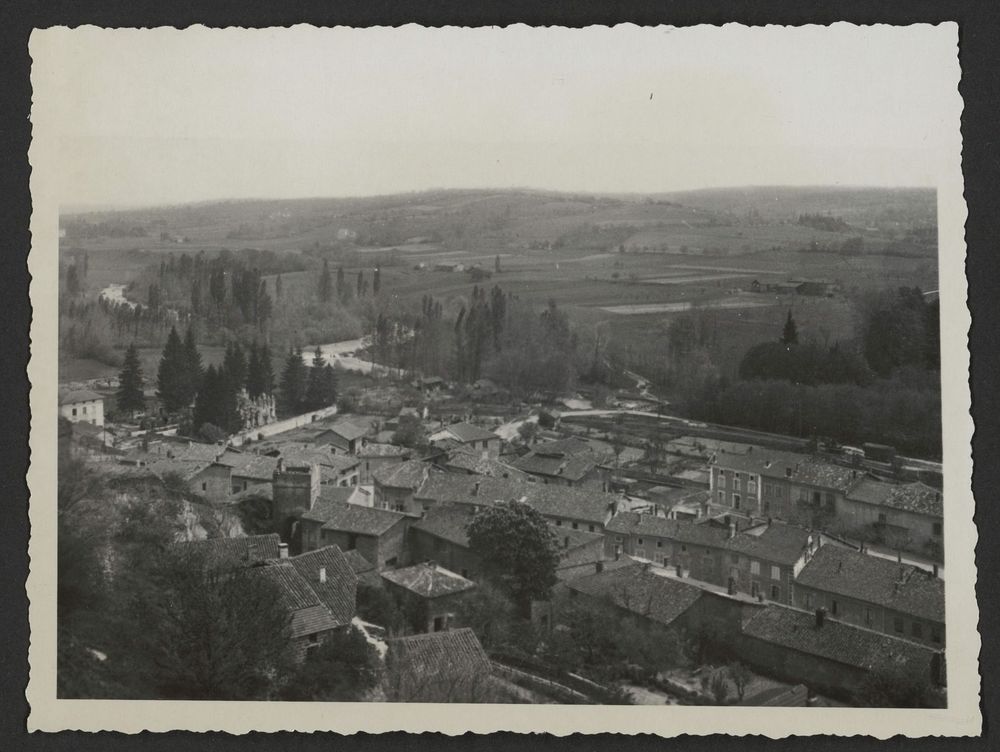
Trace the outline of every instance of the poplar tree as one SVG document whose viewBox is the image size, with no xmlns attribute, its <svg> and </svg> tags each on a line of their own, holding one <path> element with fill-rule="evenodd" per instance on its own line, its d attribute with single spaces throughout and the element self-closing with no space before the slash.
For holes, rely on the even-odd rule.
<svg viewBox="0 0 1000 752">
<path fill-rule="evenodd" d="M 306 395 L 307 381 L 306 367 L 302 358 L 302 353 L 300 349 L 292 349 L 286 359 L 281 381 L 280 394 L 282 406 L 286 412 L 293 413 L 300 408 Z"/>
<path fill-rule="evenodd" d="M 797 326 L 792 316 L 791 310 L 789 309 L 783 331 L 781 341 L 786 345 L 798 344 L 798 337 Z"/>
<path fill-rule="evenodd" d="M 186 381 L 185 404 L 191 404 L 200 388 L 204 369 L 200 353 L 198 350 L 192 326 L 189 326 L 185 336 L 184 349 Z"/>
<path fill-rule="evenodd" d="M 326 303 L 330 301 L 333 293 L 332 280 L 328 260 L 324 259 L 322 271 L 319 282 L 319 297 L 321 302 Z"/>
<path fill-rule="evenodd" d="M 375 269 L 372 283 L 373 295 L 377 296 L 379 294 L 381 286 L 380 277 L 380 268 L 376 267 Z"/>
<path fill-rule="evenodd" d="M 347 288 L 343 266 L 339 266 L 337 272 L 336 287 L 338 299 L 342 302 L 346 299 L 347 293 Z"/>
</svg>

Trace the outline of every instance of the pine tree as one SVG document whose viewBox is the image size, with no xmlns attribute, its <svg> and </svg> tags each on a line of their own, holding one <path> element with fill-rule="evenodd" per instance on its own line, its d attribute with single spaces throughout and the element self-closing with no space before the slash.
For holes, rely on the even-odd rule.
<svg viewBox="0 0 1000 752">
<path fill-rule="evenodd" d="M 326 303 L 330 301 L 333 293 L 331 273 L 330 273 L 328 260 L 324 259 L 322 271 L 319 282 L 319 298 L 321 302 Z"/>
<path fill-rule="evenodd" d="M 214 366 L 210 365 L 203 374 L 202 385 L 195 401 L 193 413 L 193 421 L 196 431 L 200 431 L 203 425 L 207 423 L 218 426 L 219 386 L 219 376 Z"/>
<path fill-rule="evenodd" d="M 136 346 L 133 342 L 126 350 L 123 367 L 119 375 L 119 386 L 117 394 L 117 406 L 119 411 L 132 414 L 143 410 L 145 406 L 143 394 L 143 376 Z"/>
<path fill-rule="evenodd" d="M 185 403 L 189 405 L 193 401 L 201 386 L 201 381 L 203 373 L 203 363 L 194 337 L 193 327 L 189 326 L 185 336 L 184 347 L 186 382 Z"/>
<path fill-rule="evenodd" d="M 190 405 L 190 398 L 187 359 L 184 346 L 177 332 L 176 327 L 172 327 L 166 342 L 159 365 L 157 378 L 158 388 L 158 395 L 167 411 L 175 412 Z"/>
<path fill-rule="evenodd" d="M 323 367 L 321 381 L 321 393 L 324 407 L 337 403 L 338 381 L 336 371 L 330 363 L 326 363 Z"/>
<path fill-rule="evenodd" d="M 791 310 L 789 309 L 781 340 L 786 346 L 796 344 L 798 343 L 798 337 L 797 326 L 792 316 Z"/>
<path fill-rule="evenodd" d="M 380 291 L 381 286 L 380 277 L 380 268 L 376 267 L 375 269 L 372 283 L 373 295 L 378 296 Z"/>
<path fill-rule="evenodd" d="M 286 359 L 281 381 L 280 391 L 281 403 L 287 413 L 293 414 L 300 409 L 305 397 L 307 382 L 306 368 L 302 358 L 302 350 L 292 349 Z"/>
</svg>

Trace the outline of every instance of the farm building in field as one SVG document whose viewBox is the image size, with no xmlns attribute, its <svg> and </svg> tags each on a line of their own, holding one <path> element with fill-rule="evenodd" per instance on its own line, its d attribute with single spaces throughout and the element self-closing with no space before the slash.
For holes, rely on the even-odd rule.
<svg viewBox="0 0 1000 752">
<path fill-rule="evenodd" d="M 98 426 L 104 426 L 104 398 L 91 390 L 67 390 L 59 393 L 59 414 L 72 422 L 85 422 Z"/>
</svg>

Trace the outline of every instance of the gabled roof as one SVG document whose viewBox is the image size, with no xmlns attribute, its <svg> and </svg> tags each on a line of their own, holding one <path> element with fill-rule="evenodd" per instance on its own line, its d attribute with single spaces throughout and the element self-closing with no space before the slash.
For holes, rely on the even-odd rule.
<svg viewBox="0 0 1000 752">
<path fill-rule="evenodd" d="M 355 548 L 343 553 L 345 559 L 356 575 L 361 575 L 375 570 L 375 566 L 370 562 L 359 552 Z"/>
<path fill-rule="evenodd" d="M 429 465 L 418 460 L 408 460 L 401 463 L 379 467 L 373 473 L 373 478 L 376 483 L 385 487 L 410 489 L 415 490 L 422 484 L 427 476 Z"/>
<path fill-rule="evenodd" d="M 769 604 L 749 617 L 742 625 L 742 633 L 782 647 L 862 669 L 868 670 L 885 663 L 906 662 L 929 669 L 930 660 L 935 650 L 871 630 L 826 618 L 822 627 L 817 627 L 814 614 L 777 604 Z"/>
<path fill-rule="evenodd" d="M 343 420 L 332 425 L 319 434 L 321 437 L 324 433 L 331 432 L 349 441 L 358 439 L 363 437 L 369 433 L 371 429 L 370 425 L 362 425 L 351 421 Z"/>
<path fill-rule="evenodd" d="M 613 506 L 620 499 L 618 495 L 596 489 L 538 484 L 529 484 L 524 501 L 542 515 L 604 525 L 612 513 Z"/>
<path fill-rule="evenodd" d="M 547 453 L 535 449 L 512 463 L 514 467 L 526 473 L 566 479 L 570 481 L 578 481 L 584 478 L 605 459 L 603 456 L 591 453 L 576 454 L 572 455 L 557 452 Z"/>
<path fill-rule="evenodd" d="M 150 472 L 162 480 L 169 475 L 177 475 L 185 481 L 189 481 L 212 465 L 211 461 L 193 460 L 187 460 L 172 458 L 161 458 L 151 461 L 147 466 Z"/>
<path fill-rule="evenodd" d="M 290 635 L 293 639 L 337 628 L 340 625 L 307 581 L 288 560 L 279 560 L 268 565 L 251 570 L 275 584 L 279 590 L 281 603 L 291 614 Z"/>
<path fill-rule="evenodd" d="M 797 584 L 870 603 L 913 616 L 937 622 L 944 622 L 944 581 L 924 570 L 827 543 L 821 547 L 803 568 L 796 579 Z"/>
<path fill-rule="evenodd" d="M 667 627 L 689 609 L 702 596 L 702 590 L 689 584 L 653 573 L 643 564 L 637 563 L 594 574 L 562 581 L 571 590 L 601 599 Z"/>
<path fill-rule="evenodd" d="M 778 522 L 773 522 L 766 525 L 748 529 L 737 534 L 725 543 L 727 549 L 779 564 L 793 565 L 802 557 L 812 536 L 808 531 L 802 528 Z"/>
<path fill-rule="evenodd" d="M 406 515 L 396 512 L 335 501 L 327 501 L 320 498 L 312 509 L 302 514 L 302 519 L 323 523 L 322 529 L 345 532 L 377 537 L 383 534 L 400 521 L 406 519 Z"/>
<path fill-rule="evenodd" d="M 468 547 L 468 540 L 467 527 L 475 514 L 475 508 L 469 505 L 446 503 L 436 505 L 426 512 L 421 520 L 410 527 L 462 547 Z"/>
<path fill-rule="evenodd" d="M 238 477 L 261 481 L 272 481 L 274 472 L 278 464 L 278 458 L 250 453 L 227 452 L 218 458 L 218 463 L 230 467 L 234 477 Z"/>
<path fill-rule="evenodd" d="M 637 512 L 618 512 L 606 527 L 607 532 L 629 535 L 648 535 L 652 537 L 660 537 L 686 544 L 723 548 L 728 540 L 729 533 L 727 528 L 706 522 L 697 522 L 689 520 L 673 520 Z"/>
<path fill-rule="evenodd" d="M 453 630 L 387 639 L 387 662 L 416 680 L 474 680 L 492 673 L 490 661 L 480 642 L 469 627 Z"/>
<path fill-rule="evenodd" d="M 467 443 L 475 441 L 496 440 L 500 438 L 497 434 L 470 423 L 464 422 L 456 423 L 443 427 L 442 430 L 449 433 L 462 443 Z"/>
<path fill-rule="evenodd" d="M 847 498 L 851 500 L 929 516 L 943 517 L 943 503 L 941 491 L 920 482 L 901 484 L 888 483 L 870 478 L 865 478 L 852 489 Z"/>
<path fill-rule="evenodd" d="M 482 455 L 463 446 L 452 450 L 448 459 L 444 464 L 447 469 L 460 470 L 472 474 L 501 478 L 508 477 L 525 478 L 525 473 L 505 463 L 491 457 Z"/>
<path fill-rule="evenodd" d="M 320 486 L 320 493 L 317 502 L 332 502 L 349 503 L 358 490 L 356 486 L 338 486 L 328 484 Z"/>
<path fill-rule="evenodd" d="M 355 606 L 357 575 L 340 549 L 336 546 L 327 546 L 316 550 L 301 554 L 288 560 L 308 583 L 312 589 L 327 608 L 338 625 L 347 625 L 355 615 Z M 325 582 L 321 577 L 325 571 Z"/>
<path fill-rule="evenodd" d="M 323 449 L 318 449 L 313 445 L 306 445 L 298 443 L 285 443 L 275 446 L 286 467 L 291 466 L 300 466 L 317 465 L 323 468 L 328 468 L 341 473 L 358 465 L 360 461 L 354 457 L 335 454 L 331 451 Z"/>
<path fill-rule="evenodd" d="M 70 390 L 59 393 L 59 405 L 66 405 L 105 399 L 102 396 L 90 390 L 81 389 L 79 390 Z"/>
<path fill-rule="evenodd" d="M 442 503 L 452 502 L 489 504 L 498 500 L 508 501 L 521 498 L 527 493 L 530 486 L 521 476 L 508 478 L 439 472 L 429 474 L 426 480 L 414 493 L 414 498 Z"/>
<path fill-rule="evenodd" d="M 421 597 L 430 599 L 463 592 L 475 588 L 475 583 L 465 578 L 460 575 L 432 562 L 427 562 L 399 569 L 383 571 L 381 575 L 384 579 Z"/>
<path fill-rule="evenodd" d="M 858 482 L 859 473 L 854 469 L 835 464 L 812 455 L 776 450 L 756 446 L 745 454 L 717 454 L 715 463 L 717 467 L 757 474 L 765 477 L 786 479 L 819 488 L 847 492 Z"/>
<path fill-rule="evenodd" d="M 248 566 L 280 557 L 280 538 L 277 533 L 230 538 L 215 538 L 181 542 L 176 544 L 180 550 L 187 551 L 196 556 L 204 556 L 206 565 L 214 568 L 229 569 Z"/>
</svg>

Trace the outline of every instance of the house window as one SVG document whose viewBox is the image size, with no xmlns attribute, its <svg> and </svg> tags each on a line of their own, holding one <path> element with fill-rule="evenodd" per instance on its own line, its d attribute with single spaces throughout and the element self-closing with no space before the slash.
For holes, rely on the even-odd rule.
<svg viewBox="0 0 1000 752">
<path fill-rule="evenodd" d="M 741 505 L 741 498 L 739 494 L 733 493 L 733 507 L 736 509 L 740 509 Z"/>
<path fill-rule="evenodd" d="M 641 538 L 640 537 L 637 541 L 637 545 L 642 546 L 643 544 L 643 539 Z"/>
<path fill-rule="evenodd" d="M 573 522 L 572 524 L 572 528 L 575 530 L 579 529 L 579 526 L 577 522 Z"/>
<path fill-rule="evenodd" d="M 718 501 L 720 505 L 724 504 L 724 492 L 720 490 L 719 492 L 718 490 Z"/>
<path fill-rule="evenodd" d="M 893 622 L 893 626 L 895 633 L 902 634 L 904 630 L 904 623 L 902 617 L 894 617 Z"/>
<path fill-rule="evenodd" d="M 681 549 L 683 553 L 687 551 L 686 545 L 682 545 Z"/>
<path fill-rule="evenodd" d="M 72 408 L 72 416 L 76 417 L 77 415 L 77 408 Z"/>
<path fill-rule="evenodd" d="M 593 525 L 589 525 L 588 528 L 589 532 L 591 532 L 591 533 L 595 532 L 595 526 Z"/>
<path fill-rule="evenodd" d="M 662 548 L 662 541 L 660 540 L 659 539 L 656 543 L 656 547 L 658 548 Z"/>
<path fill-rule="evenodd" d="M 781 576 L 780 567 L 771 565 L 771 579 L 776 580 L 780 580 Z"/>
<path fill-rule="evenodd" d="M 757 598 L 759 595 L 759 582 L 755 580 L 751 582 L 751 593 L 752 597 Z"/>
<path fill-rule="evenodd" d="M 82 413 L 83 415 L 87 415 L 87 408 L 85 405 L 82 409 Z"/>
<path fill-rule="evenodd" d="M 938 522 L 934 522 L 932 526 L 932 535 L 939 537 L 942 535 L 942 523 Z"/>
<path fill-rule="evenodd" d="M 760 571 L 760 563 L 757 561 L 751 561 L 750 566 L 750 571 L 752 575 L 758 575 L 759 577 Z"/>
<path fill-rule="evenodd" d="M 446 620 L 444 616 L 439 616 L 433 618 L 433 631 L 436 632 L 442 631 L 444 629 Z"/>
<path fill-rule="evenodd" d="M 757 487 L 755 482 L 751 480 L 752 481 L 748 481 L 747 488 L 748 493 L 752 495 L 756 493 Z"/>
<path fill-rule="evenodd" d="M 558 518 L 555 523 L 557 527 L 558 526 L 561 527 L 562 525 L 562 520 L 558 520 Z"/>
<path fill-rule="evenodd" d="M 771 599 L 775 601 L 780 601 L 780 586 L 776 585 L 771 585 Z"/>
<path fill-rule="evenodd" d="M 204 491 L 208 490 L 207 489 L 207 482 L 202 482 L 201 486 L 201 490 Z"/>
<path fill-rule="evenodd" d="M 763 503 L 763 511 L 767 514 L 770 510 L 770 501 L 766 500 Z"/>
<path fill-rule="evenodd" d="M 734 482 L 734 490 L 739 491 L 741 490 L 741 482 L 738 476 L 737 477 Z"/>
<path fill-rule="evenodd" d="M 725 473 L 725 471 L 720 471 L 720 482 L 722 487 L 725 488 L 727 484 L 727 477 Z M 75 411 L 74 409 L 74 413 L 75 415 Z"/>
<path fill-rule="evenodd" d="M 912 636 L 917 639 L 923 639 L 923 633 L 922 624 L 918 622 L 914 621 L 911 628 Z"/>
<path fill-rule="evenodd" d="M 834 600 L 831 601 L 831 612 L 834 616 L 838 615 L 838 601 L 834 599 Z"/>
</svg>

